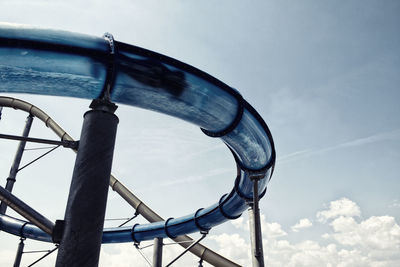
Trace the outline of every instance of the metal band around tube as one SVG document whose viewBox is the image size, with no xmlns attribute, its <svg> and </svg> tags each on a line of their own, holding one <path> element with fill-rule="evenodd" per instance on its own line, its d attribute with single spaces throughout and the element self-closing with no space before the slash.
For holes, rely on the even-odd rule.
<svg viewBox="0 0 400 267">
<path fill-rule="evenodd" d="M 132 240 L 136 243 L 138 243 L 139 245 L 140 242 L 136 240 L 134 231 L 135 227 L 139 225 L 139 223 L 137 223 L 132 227 L 131 234 Z"/>
<path fill-rule="evenodd" d="M 236 216 L 231 216 L 226 213 L 223 209 L 223 206 L 225 202 L 229 199 L 229 196 L 227 197 L 223 200 L 224 197 L 228 195 L 229 194 L 224 194 L 220 199 L 219 201 L 219 205 L 218 206 L 219 210 L 224 217 L 228 219 L 233 220 L 238 218 L 242 215 L 240 214 Z"/>
<path fill-rule="evenodd" d="M 26 225 L 29 224 L 30 224 L 30 222 L 26 222 L 21 226 L 20 233 L 20 237 L 21 237 L 25 238 L 23 234 L 23 230 Z"/>
<path fill-rule="evenodd" d="M 205 208 L 199 208 L 195 213 L 194 218 L 194 222 L 197 228 L 201 231 L 208 231 L 212 228 L 206 228 L 201 226 L 198 221 L 198 213 Z"/>
<path fill-rule="evenodd" d="M 177 237 L 175 236 L 174 236 L 169 233 L 168 226 L 168 222 L 173 219 L 175 219 L 171 217 L 169 218 L 165 221 L 164 228 L 165 232 L 168 237 L 172 239 L 175 238 Z"/>
</svg>

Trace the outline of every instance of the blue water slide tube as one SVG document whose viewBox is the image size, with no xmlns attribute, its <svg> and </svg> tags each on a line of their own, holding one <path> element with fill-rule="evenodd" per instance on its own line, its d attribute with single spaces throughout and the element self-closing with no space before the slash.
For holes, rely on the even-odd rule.
<svg viewBox="0 0 400 267">
<path fill-rule="evenodd" d="M 200 126 L 202 131 L 210 137 L 221 138 L 231 151 L 237 164 L 237 174 L 232 191 L 222 196 L 217 203 L 209 207 L 200 209 L 191 214 L 177 218 L 170 218 L 165 221 L 146 224 L 137 224 L 132 227 L 104 228 L 103 243 L 138 242 L 156 237 L 172 237 L 207 230 L 230 219 L 238 218 L 247 207 L 247 201 L 251 201 L 253 195 L 251 178 L 259 179 L 259 198 L 264 195 L 275 164 L 275 151 L 272 136 L 265 122 L 250 104 L 234 89 L 206 73 L 180 61 L 142 48 L 115 41 L 108 35 L 102 38 L 67 32 L 36 28 L 11 24 L 0 24 L 0 92 L 9 93 L 22 93 L 96 99 L 109 93 L 112 101 L 164 113 Z M 52 237 L 30 223 L 4 215 L 0 215 L 0 229 L 19 236 L 45 241 L 52 242 Z"/>
</svg>

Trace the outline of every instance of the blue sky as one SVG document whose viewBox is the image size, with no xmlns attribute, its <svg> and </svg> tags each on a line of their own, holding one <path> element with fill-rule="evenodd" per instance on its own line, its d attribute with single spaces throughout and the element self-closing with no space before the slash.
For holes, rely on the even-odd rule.
<svg viewBox="0 0 400 267">
<path fill-rule="evenodd" d="M 0 21 L 26 24 L 73 31 L 99 36 L 110 31 L 117 40 L 144 47 L 176 58 L 205 71 L 237 89 L 257 109 L 269 126 L 275 141 L 278 158 L 276 170 L 261 205 L 263 215 L 264 249 L 267 260 L 271 265 L 316 266 L 398 266 L 400 262 L 400 185 L 398 171 L 400 160 L 400 16 L 400 1 L 253 1 L 249 4 L 242 1 L 164 1 L 68 1 L 14 1 L 1 1 Z M 209 205 L 231 189 L 235 173 L 233 159 L 220 141 L 207 138 L 195 126 L 152 112 L 121 106 L 117 111 L 120 121 L 113 173 L 164 217 L 179 216 Z M 22 174 L 15 187 L 15 193 L 53 220 L 62 218 L 73 164 L 73 154 L 68 151 L 57 151 L 53 158 L 45 159 L 28 174 Z M 215 228 L 205 243 L 233 260 L 248 266 L 249 242 L 245 214 L 242 218 Z M 20 95 L 13 95 L 39 106 L 48 113 L 75 138 L 79 138 L 82 114 L 87 108 L 89 101 Z M 147 265 L 129 244 L 103 248 L 101 264 L 105 266 L 127 266 L 130 261 Z M 4 110 L 0 132 L 21 132 L 25 114 Z M 13 262 L 17 239 L 0 232 L 0 239 L 11 241 L 0 245 L 0 263 Z M 108 217 L 128 217 L 132 210 L 110 191 Z M 0 174 L 7 176 L 15 145 L 1 141 L 1 151 L 10 151 L 8 155 L 1 154 Z M 45 127 L 37 123 L 31 135 L 54 137 Z M 195 259 L 187 256 L 176 266 L 194 265 Z M 171 245 L 165 256 L 171 258 L 180 250 Z M 32 186 L 33 175 L 40 177 L 44 181 Z M 52 171 L 58 172 L 56 182 Z M 44 245 L 31 242 L 32 247 Z"/>
</svg>

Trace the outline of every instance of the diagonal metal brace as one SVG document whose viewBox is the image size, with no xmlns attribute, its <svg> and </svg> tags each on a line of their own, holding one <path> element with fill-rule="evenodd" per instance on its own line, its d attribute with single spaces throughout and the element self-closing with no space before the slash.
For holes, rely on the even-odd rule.
<svg viewBox="0 0 400 267">
<path fill-rule="evenodd" d="M 168 264 L 164 267 L 168 267 L 170 266 L 176 261 L 180 258 L 186 253 L 193 247 L 200 242 L 207 236 L 208 232 L 209 231 L 202 231 L 200 232 L 202 235 L 198 240 L 194 242 L 189 246 L 179 255 L 173 260 Z"/>
</svg>

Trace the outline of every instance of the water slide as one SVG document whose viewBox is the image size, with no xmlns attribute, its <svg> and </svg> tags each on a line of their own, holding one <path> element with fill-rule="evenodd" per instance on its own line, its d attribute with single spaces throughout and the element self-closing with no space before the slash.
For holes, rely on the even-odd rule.
<svg viewBox="0 0 400 267">
<path fill-rule="evenodd" d="M 223 195 L 213 206 L 197 209 L 191 214 L 176 218 L 170 218 L 164 221 L 136 197 L 112 176 L 109 184 L 120 194 L 151 223 L 147 224 L 137 224 L 132 227 L 104 228 L 102 243 L 138 242 L 159 237 L 181 238 L 185 234 L 208 230 L 215 226 L 228 220 L 238 218 L 247 207 L 247 202 L 253 198 L 252 178 L 260 179 L 258 195 L 262 198 L 272 174 L 275 161 L 275 150 L 271 134 L 265 122 L 249 103 L 235 90 L 213 77 L 193 67 L 163 55 L 141 48 L 116 41 L 108 34 L 101 38 L 67 32 L 0 23 L 0 92 L 9 93 L 21 93 L 75 97 L 89 99 L 95 99 L 108 94 L 113 102 L 125 104 L 164 113 L 198 125 L 205 134 L 215 138 L 221 138 L 231 151 L 237 164 L 238 173 L 232 191 Z M 44 241 L 53 242 L 52 236 L 36 226 L 1 214 L 0 223 L 1 229 L 13 234 Z M 64 140 L 73 139 L 64 132 L 60 137 Z M 56 124 L 52 121 L 46 121 L 46 125 Z"/>
</svg>

